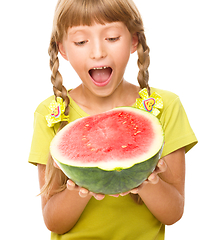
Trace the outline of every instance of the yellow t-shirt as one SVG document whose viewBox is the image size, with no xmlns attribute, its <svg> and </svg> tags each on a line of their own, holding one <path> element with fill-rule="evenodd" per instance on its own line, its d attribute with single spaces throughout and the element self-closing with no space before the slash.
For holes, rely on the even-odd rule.
<svg viewBox="0 0 215 240">
<path fill-rule="evenodd" d="M 165 228 L 163 224 L 156 219 L 148 209 L 145 204 L 139 205 L 134 202 L 129 195 L 117 198 L 106 196 L 102 201 L 98 201 L 93 198 L 90 200 L 77 223 L 69 232 L 63 235 L 51 234 L 51 239 L 54 240 L 81 240 L 86 239 L 117 240 L 131 239 L 140 240 L 163 240 Z M 162 96 L 164 106 L 161 112 L 158 116 L 163 126 L 165 134 L 165 143 L 162 155 L 163 157 L 174 151 L 180 148 L 185 147 L 186 152 L 190 150 L 197 142 L 195 135 L 192 130 L 183 107 L 178 96 L 170 92 L 154 88 L 151 88 L 151 92 L 156 92 Z M 29 159 L 29 162 L 35 164 L 46 164 L 48 159 L 50 143 L 57 131 L 59 124 L 58 124 L 53 128 L 48 128 L 45 116 L 50 113 L 49 106 L 50 102 L 54 99 L 54 95 L 41 103 L 35 111 L 34 126 L 34 131 Z M 70 97 L 70 121 L 83 117 L 88 116 Z"/>
</svg>

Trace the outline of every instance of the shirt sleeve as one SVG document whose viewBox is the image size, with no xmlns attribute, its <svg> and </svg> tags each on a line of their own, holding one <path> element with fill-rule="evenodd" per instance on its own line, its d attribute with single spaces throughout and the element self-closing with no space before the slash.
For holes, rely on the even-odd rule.
<svg viewBox="0 0 215 240">
<path fill-rule="evenodd" d="M 38 163 L 41 164 L 46 164 L 48 160 L 50 144 L 52 140 L 55 135 L 55 131 L 54 128 L 51 128 L 47 126 L 47 122 L 45 118 L 45 114 L 40 111 L 38 111 L 42 108 L 40 106 L 37 112 L 37 109 L 34 115 L 34 130 L 32 140 L 31 148 L 29 156 L 28 162 L 37 165 Z M 44 106 L 43 108 L 43 112 L 46 111 Z M 48 115 L 48 110 L 47 113 Z"/>
<path fill-rule="evenodd" d="M 188 152 L 197 142 L 197 141 L 196 137 L 190 125 L 185 111 L 183 107 L 179 98 L 180 97 L 176 97 L 167 107 L 162 114 L 160 120 L 163 126 L 165 135 L 165 142 L 162 157 L 167 155 L 183 147 L 185 147 L 185 152 Z"/>
</svg>

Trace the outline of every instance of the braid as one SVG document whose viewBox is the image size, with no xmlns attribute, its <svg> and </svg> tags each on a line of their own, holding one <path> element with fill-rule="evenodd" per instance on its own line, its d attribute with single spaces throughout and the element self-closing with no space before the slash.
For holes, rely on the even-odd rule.
<svg viewBox="0 0 215 240">
<path fill-rule="evenodd" d="M 146 43 L 146 38 L 144 32 L 144 30 L 137 32 L 138 36 L 139 42 L 137 50 L 138 56 L 138 68 L 139 66 L 138 80 L 139 84 L 142 89 L 144 88 L 148 89 L 147 90 L 150 97 L 150 88 L 148 83 L 149 79 L 149 75 L 148 68 L 150 63 L 150 59 L 149 54 L 150 50 Z M 138 204 L 141 205 L 143 204 L 143 200 L 141 198 L 138 194 L 134 194 L 130 193 L 131 198 Z"/>
<path fill-rule="evenodd" d="M 69 116 L 69 105 L 70 101 L 68 96 L 67 95 L 67 91 L 65 87 L 63 85 L 63 79 L 59 71 L 58 72 L 59 66 L 58 51 L 58 47 L 56 39 L 54 35 L 51 39 L 51 40 L 48 52 L 50 56 L 50 68 L 52 72 L 51 77 L 51 81 L 53 85 L 53 89 L 55 97 L 55 98 L 60 97 L 62 98 L 65 103 L 65 110 L 64 114 Z M 68 179 L 64 173 L 58 169 L 54 167 L 54 162 L 52 157 L 50 153 L 49 155 L 48 162 L 47 161 L 45 176 L 45 184 L 41 190 L 41 194 L 46 194 L 44 195 L 49 196 L 52 194 L 63 191 L 65 188 L 66 190 L 66 184 Z M 59 184 L 60 182 L 60 187 L 54 192 L 52 192 L 53 184 L 57 180 Z M 59 127 L 58 131 L 62 129 L 64 126 L 68 124 L 68 122 L 64 121 L 62 121 Z"/>
<path fill-rule="evenodd" d="M 138 36 L 139 42 L 137 50 L 138 56 L 138 64 L 139 70 L 138 77 L 138 81 L 141 88 L 147 88 L 148 93 L 150 96 L 150 88 L 148 83 L 149 79 L 149 74 L 148 69 L 150 62 L 149 52 L 150 50 L 146 43 L 146 38 L 143 30 L 140 32 L 138 32 Z"/>
<path fill-rule="evenodd" d="M 60 97 L 64 100 L 65 104 L 65 115 L 68 115 L 69 113 L 69 98 L 67 95 L 67 91 L 65 87 L 63 85 L 63 79 L 59 71 L 58 72 L 59 67 L 58 50 L 58 46 L 54 35 L 51 39 L 49 50 L 48 52 L 50 56 L 50 68 L 52 72 L 51 79 L 52 85 L 53 83 L 53 90 L 56 98 L 59 97 Z"/>
</svg>

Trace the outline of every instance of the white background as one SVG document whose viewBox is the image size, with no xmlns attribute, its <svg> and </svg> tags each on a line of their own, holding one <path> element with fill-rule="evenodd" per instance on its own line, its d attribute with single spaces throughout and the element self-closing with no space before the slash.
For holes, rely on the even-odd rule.
<svg viewBox="0 0 215 240">
<path fill-rule="evenodd" d="M 215 239 L 214 234 L 215 197 L 214 176 L 215 163 L 214 148 L 215 143 L 214 110 L 215 102 L 214 98 L 215 68 L 215 27 L 214 0 L 183 0 L 179 1 L 165 0 L 135 0 L 143 17 L 146 32 L 147 42 L 151 49 L 150 85 L 156 87 L 172 91 L 179 95 L 184 106 L 193 129 L 199 141 L 198 145 L 186 155 L 187 164 L 186 181 L 186 203 L 184 216 L 179 222 L 166 228 L 166 240 L 193 239 Z M 49 239 L 50 234 L 43 223 L 40 204 L 40 198 L 35 196 L 39 193 L 36 167 L 27 163 L 33 129 L 33 113 L 38 104 L 52 94 L 52 85 L 50 81 L 49 58 L 47 53 L 54 9 L 56 4 L 56 0 L 40 0 L 34 1 L 20 0 L 0 1 L 0 28 L 1 34 L 0 41 L 1 45 L 0 72 L 1 80 L 0 85 L 1 157 L 1 170 L 0 174 L 1 188 L 1 196 L 0 213 L 2 221 L 1 226 L 1 239 L 22 239 L 41 240 Z M 80 82 L 70 66 L 61 59 L 61 71 L 67 88 L 75 88 Z M 136 84 L 137 67 L 136 62 L 136 55 L 132 55 L 126 74 L 126 79 Z"/>
</svg>

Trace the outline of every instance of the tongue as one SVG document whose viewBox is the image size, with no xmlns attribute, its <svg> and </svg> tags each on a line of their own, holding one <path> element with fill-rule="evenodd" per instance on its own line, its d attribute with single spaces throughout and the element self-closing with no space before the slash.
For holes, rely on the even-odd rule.
<svg viewBox="0 0 215 240">
<path fill-rule="evenodd" d="M 93 70 L 95 69 L 90 70 L 90 74 L 94 81 L 100 83 L 102 83 L 108 80 L 111 74 L 112 70 L 111 68 L 107 68 L 105 69 L 99 69 Z"/>
</svg>

